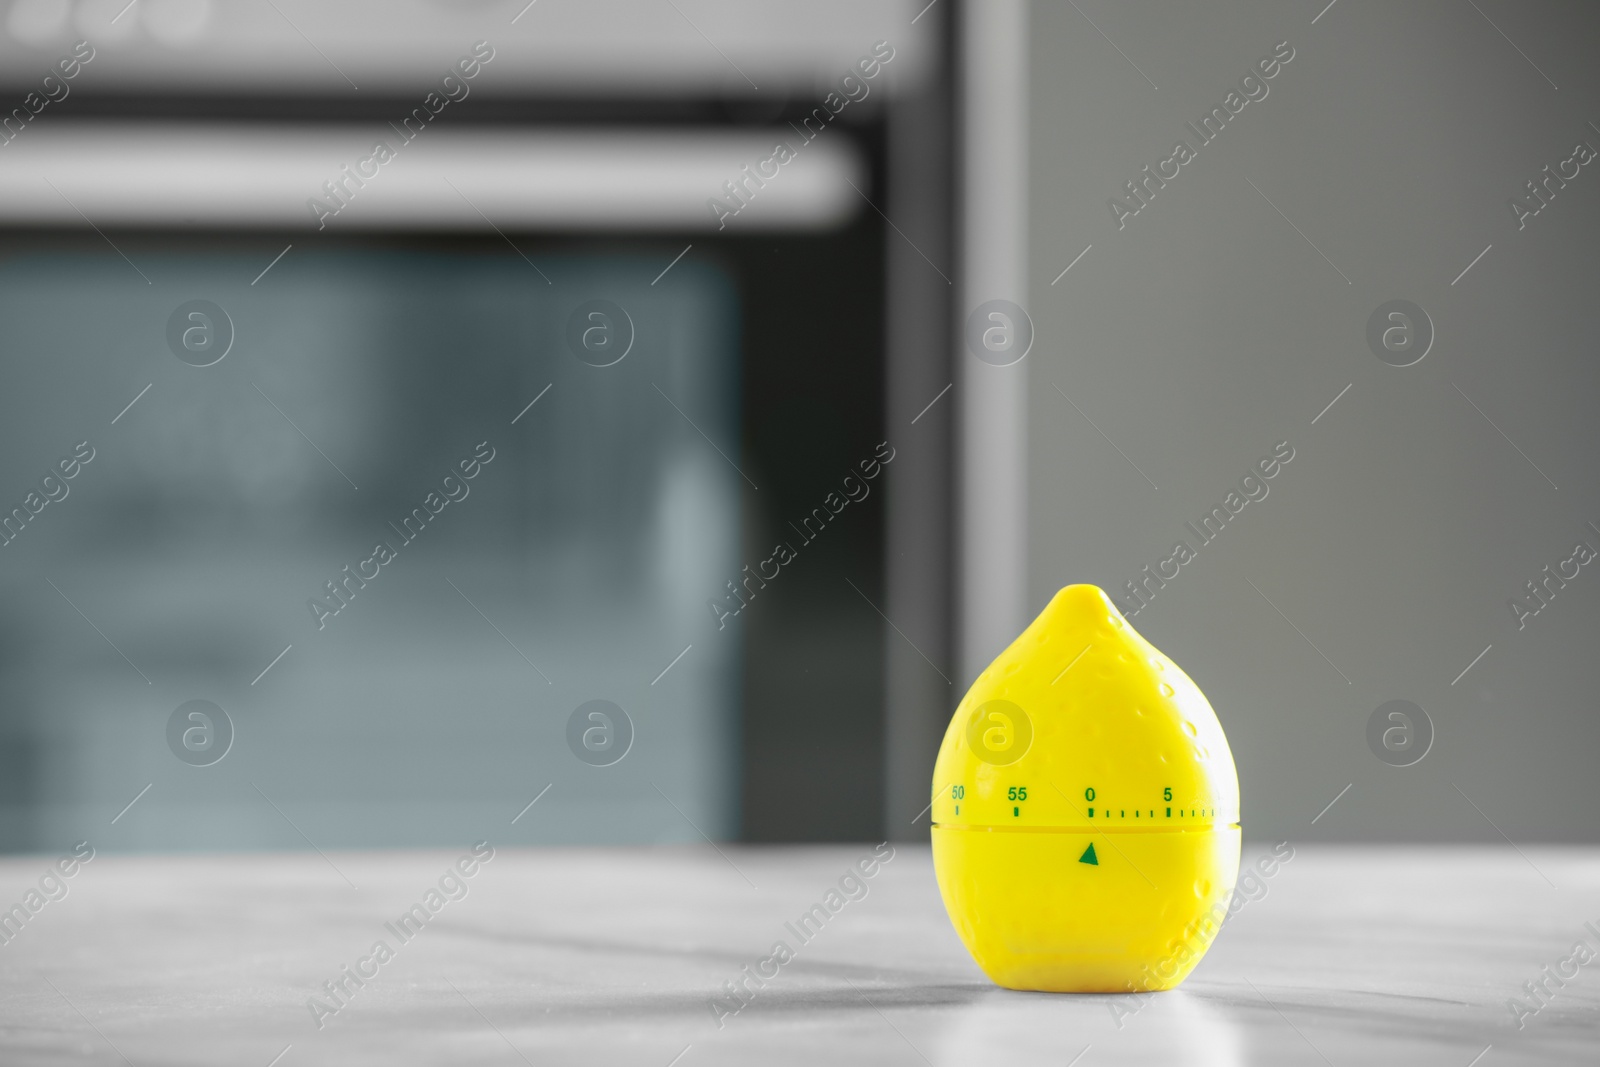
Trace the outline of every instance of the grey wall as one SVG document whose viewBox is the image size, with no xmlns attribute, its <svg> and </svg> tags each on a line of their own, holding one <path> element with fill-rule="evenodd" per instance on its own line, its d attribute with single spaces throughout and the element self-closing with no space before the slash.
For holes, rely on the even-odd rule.
<svg viewBox="0 0 1600 1067">
<path fill-rule="evenodd" d="M 1521 628 L 1507 601 L 1583 542 L 1600 549 L 1596 446 L 1593 304 L 1600 211 L 1600 159 L 1587 165 L 1521 230 L 1507 200 L 1583 142 L 1599 148 L 1600 12 L 1577 5 L 1446 2 L 1128 6 L 1088 0 L 1033 4 L 1028 308 L 1038 335 L 1028 359 L 1029 610 L 1036 613 L 1059 585 L 1089 580 L 1115 593 L 1186 540 L 1197 555 L 1132 619 L 1137 628 L 1184 667 L 1208 694 L 1229 734 L 1241 777 L 1247 834 L 1269 838 L 1593 840 L 1595 765 L 1600 739 L 1592 666 L 1600 624 L 1600 566 L 1586 566 Z M 1437 332 L 1427 356 L 1407 368 L 1380 362 L 1366 340 L 1368 317 L 1392 298 L 1420 304 Z M 1436 731 L 1430 752 L 1411 767 L 1387 766 L 1365 737 L 1374 709 L 1397 698 L 1420 705 Z M 1187 530 L 1284 440 L 1295 456 L 1209 545 Z M 1204 147 L 1184 123 L 1196 122 L 1283 40 L 1295 57 Z M 1146 165 L 1168 158 L 1181 138 L 1197 156 L 1119 228 L 1108 201 Z"/>
</svg>

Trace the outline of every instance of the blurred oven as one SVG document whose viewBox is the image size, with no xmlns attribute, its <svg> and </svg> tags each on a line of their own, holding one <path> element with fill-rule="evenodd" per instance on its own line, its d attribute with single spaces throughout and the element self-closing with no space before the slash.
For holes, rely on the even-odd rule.
<svg viewBox="0 0 1600 1067">
<path fill-rule="evenodd" d="M 11 520 L 0 556 L 0 848 L 48 848 L 102 825 L 127 849 L 387 846 L 490 839 L 582 843 L 875 836 L 882 831 L 895 654 L 885 647 L 887 527 L 938 512 L 946 431 L 931 417 L 886 491 L 837 520 L 759 593 L 747 577 L 883 441 L 907 455 L 907 417 L 941 385 L 943 355 L 894 362 L 948 312 L 926 248 L 944 257 L 941 178 L 910 174 L 939 153 L 939 19 L 902 4 L 406 3 L 12 0 L 0 38 L 0 248 L 0 485 Z M 943 583 L 939 552 L 913 537 L 900 544 Z M 225 723 L 179 713 L 196 699 L 223 709 Z"/>
</svg>

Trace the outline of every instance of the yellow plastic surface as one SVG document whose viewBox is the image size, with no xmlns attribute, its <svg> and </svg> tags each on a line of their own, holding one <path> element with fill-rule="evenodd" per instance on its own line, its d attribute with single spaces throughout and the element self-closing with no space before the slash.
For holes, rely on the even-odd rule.
<svg viewBox="0 0 1600 1067">
<path fill-rule="evenodd" d="M 1184 979 L 1211 945 L 1234 888 L 1240 854 L 1239 789 L 1232 755 L 1216 714 L 1193 680 L 1136 632 L 1098 586 L 1075 585 L 1060 590 L 1039 617 L 981 674 L 955 711 L 937 759 L 933 784 L 933 858 L 941 894 L 956 930 L 977 963 L 994 982 L 1006 988 L 1066 992 L 1127 992 L 1173 988 Z"/>
</svg>

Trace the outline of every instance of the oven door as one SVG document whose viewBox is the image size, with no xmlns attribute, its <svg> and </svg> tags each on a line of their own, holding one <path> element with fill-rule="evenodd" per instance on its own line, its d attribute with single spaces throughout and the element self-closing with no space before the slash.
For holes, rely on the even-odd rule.
<svg viewBox="0 0 1600 1067">
<path fill-rule="evenodd" d="M 0 86 L 24 112 L 0 117 L 0 829 L 0 849 L 51 849 L 111 825 L 105 848 L 161 849 L 450 844 L 481 837 L 547 842 L 862 839 L 884 830 L 886 748 L 910 753 L 888 783 L 906 828 L 925 799 L 923 760 L 945 715 L 941 644 L 940 514 L 915 502 L 944 493 L 946 403 L 913 420 L 950 381 L 939 345 L 947 290 L 938 165 L 896 165 L 948 140 L 944 113 L 924 105 L 941 11 L 910 3 L 616 0 L 605 5 L 450 2 L 243 5 L 26 1 L 0 19 Z M 886 448 L 898 456 L 866 497 L 835 513 L 843 478 Z M 899 579 L 885 572 L 887 529 L 897 522 Z M 886 647 L 884 610 L 916 643 Z M 907 700 L 895 677 L 939 689 Z M 796 555 L 770 577 L 779 541 Z M 908 722 L 916 744 L 886 744 Z"/>
<path fill-rule="evenodd" d="M 103 122 L 41 124 L 0 175 L 9 226 L 0 237 L 0 315 L 6 386 L 0 405 L 0 486 L 6 487 L 1 614 L 7 848 L 50 848 L 140 797 L 116 825 L 118 848 L 168 849 L 445 843 L 498 834 L 557 843 L 738 837 L 745 628 L 713 609 L 745 575 L 744 499 L 782 492 L 744 438 L 746 339 L 785 329 L 771 285 L 806 304 L 804 273 L 820 256 L 850 262 L 861 159 L 844 137 L 811 153 L 764 193 L 740 234 L 718 235 L 705 200 L 769 144 L 754 132 L 435 131 L 355 187 L 335 214 L 319 221 L 305 203 L 367 154 L 368 130 Z M 786 398 L 768 387 L 755 405 L 769 413 Z M 778 415 L 774 430 L 816 418 Z"/>
</svg>

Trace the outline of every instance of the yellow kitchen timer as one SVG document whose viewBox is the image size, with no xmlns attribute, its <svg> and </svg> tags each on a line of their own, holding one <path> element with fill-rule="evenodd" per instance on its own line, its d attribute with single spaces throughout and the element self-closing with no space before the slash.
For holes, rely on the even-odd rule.
<svg viewBox="0 0 1600 1067">
<path fill-rule="evenodd" d="M 1132 992 L 1173 988 L 1188 975 L 1214 939 L 1234 888 L 1240 854 L 1239 789 L 1231 750 L 1214 711 L 1193 680 L 1131 627 L 1100 588 L 1075 584 L 1059 591 L 1038 618 L 980 675 L 957 708 L 945 735 L 934 770 L 932 853 L 940 891 L 955 929 L 979 966 L 996 984 L 1013 989 L 1065 992 Z"/>
</svg>

